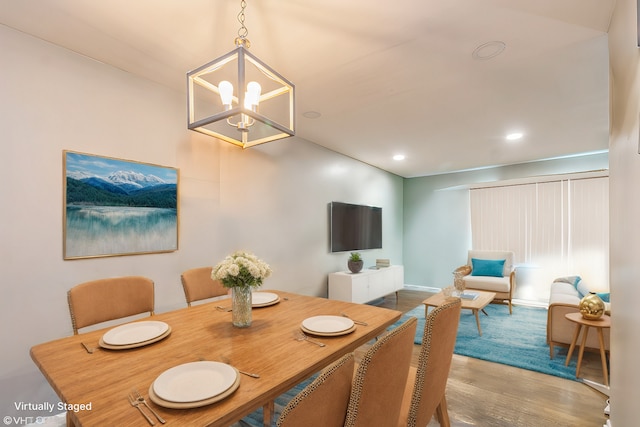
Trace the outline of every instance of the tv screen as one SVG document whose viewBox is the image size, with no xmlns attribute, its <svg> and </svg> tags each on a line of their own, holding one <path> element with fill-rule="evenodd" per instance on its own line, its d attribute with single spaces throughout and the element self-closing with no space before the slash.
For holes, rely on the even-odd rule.
<svg viewBox="0 0 640 427">
<path fill-rule="evenodd" d="M 376 207 L 336 202 L 330 203 L 330 242 L 331 252 L 338 252 L 382 248 L 382 207 Z"/>
</svg>

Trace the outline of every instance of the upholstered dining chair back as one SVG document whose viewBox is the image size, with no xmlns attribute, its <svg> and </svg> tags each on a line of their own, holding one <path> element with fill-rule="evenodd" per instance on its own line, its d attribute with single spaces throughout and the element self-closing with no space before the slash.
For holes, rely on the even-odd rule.
<svg viewBox="0 0 640 427">
<path fill-rule="evenodd" d="M 343 427 L 348 406 L 354 367 L 354 358 L 353 353 L 349 353 L 327 368 L 286 405 L 277 422 L 277 427 Z"/>
<path fill-rule="evenodd" d="M 445 392 L 453 354 L 461 311 L 461 302 L 458 297 L 430 311 L 426 319 L 422 345 L 418 361 L 417 368 L 411 368 L 409 374 L 409 380 L 406 387 L 398 426 L 427 426 L 435 413 L 441 426 L 446 427 L 450 426 L 446 405 Z"/>
<path fill-rule="evenodd" d="M 406 383 L 414 345 L 414 339 L 418 321 L 415 317 L 411 317 L 398 327 L 379 339 L 364 355 L 356 370 L 352 386 L 345 426 L 352 427 L 388 426 L 395 425 L 399 417 L 404 388 Z"/>
<path fill-rule="evenodd" d="M 228 289 L 224 287 L 220 281 L 212 279 L 212 267 L 201 267 L 187 270 L 182 273 L 181 280 L 186 300 L 188 306 L 191 306 L 192 302 L 225 295 L 228 293 Z"/>
<path fill-rule="evenodd" d="M 100 279 L 79 284 L 68 290 L 68 302 L 74 334 L 78 334 L 78 329 L 104 322 L 147 312 L 153 315 L 154 307 L 154 283 L 151 279 L 140 276 L 127 276 L 123 277 Z"/>
</svg>

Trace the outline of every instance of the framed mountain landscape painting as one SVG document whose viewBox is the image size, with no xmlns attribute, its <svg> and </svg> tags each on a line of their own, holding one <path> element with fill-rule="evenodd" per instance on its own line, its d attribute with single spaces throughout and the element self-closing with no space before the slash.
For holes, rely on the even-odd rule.
<svg viewBox="0 0 640 427">
<path fill-rule="evenodd" d="M 63 151 L 64 173 L 64 233 L 64 260 L 86 258 L 155 253 L 176 251 L 178 247 L 178 193 L 179 171 L 175 168 L 68 151 Z"/>
</svg>

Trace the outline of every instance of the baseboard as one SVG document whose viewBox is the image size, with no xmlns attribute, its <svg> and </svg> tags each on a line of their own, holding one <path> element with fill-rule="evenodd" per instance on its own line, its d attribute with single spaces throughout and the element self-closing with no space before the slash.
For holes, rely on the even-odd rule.
<svg viewBox="0 0 640 427">
<path fill-rule="evenodd" d="M 527 306 L 532 307 L 544 308 L 548 308 L 549 304 L 541 301 L 534 301 L 530 300 L 516 299 L 514 298 L 512 301 L 513 305 Z"/>
<path fill-rule="evenodd" d="M 580 381 L 586 385 L 598 391 L 607 397 L 610 397 L 610 387 L 600 383 L 598 383 L 594 381 L 586 379 L 581 379 Z"/>
<path fill-rule="evenodd" d="M 403 289 L 409 290 L 420 291 L 435 293 L 439 293 L 442 289 L 441 288 L 425 286 L 416 285 L 404 284 Z"/>
</svg>

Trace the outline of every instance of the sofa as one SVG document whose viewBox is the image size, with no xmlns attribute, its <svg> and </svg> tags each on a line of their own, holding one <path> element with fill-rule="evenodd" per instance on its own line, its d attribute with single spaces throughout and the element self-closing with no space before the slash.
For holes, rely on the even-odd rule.
<svg viewBox="0 0 640 427">
<path fill-rule="evenodd" d="M 565 318 L 566 313 L 579 312 L 579 303 L 581 299 L 595 288 L 578 276 L 569 276 L 555 279 L 551 285 L 547 321 L 547 341 L 550 351 L 550 358 L 553 359 L 554 355 L 554 346 L 560 346 L 569 347 L 573 339 L 576 327 L 576 323 L 570 321 Z M 596 333 L 590 331 L 584 348 L 599 351 L 599 341 Z M 606 351 L 609 351 L 610 335 L 610 331 L 608 327 L 603 330 Z M 610 311 L 610 304 L 608 301 L 608 294 L 599 294 L 605 302 L 605 310 L 609 315 Z"/>
<path fill-rule="evenodd" d="M 512 301 L 516 285 L 514 259 L 514 252 L 508 251 L 496 251 L 468 250 L 467 266 L 458 267 L 457 271 L 462 271 L 466 274 L 463 278 L 465 289 L 495 292 L 496 295 L 493 302 L 507 304 L 509 307 L 509 313 L 512 314 Z"/>
</svg>

